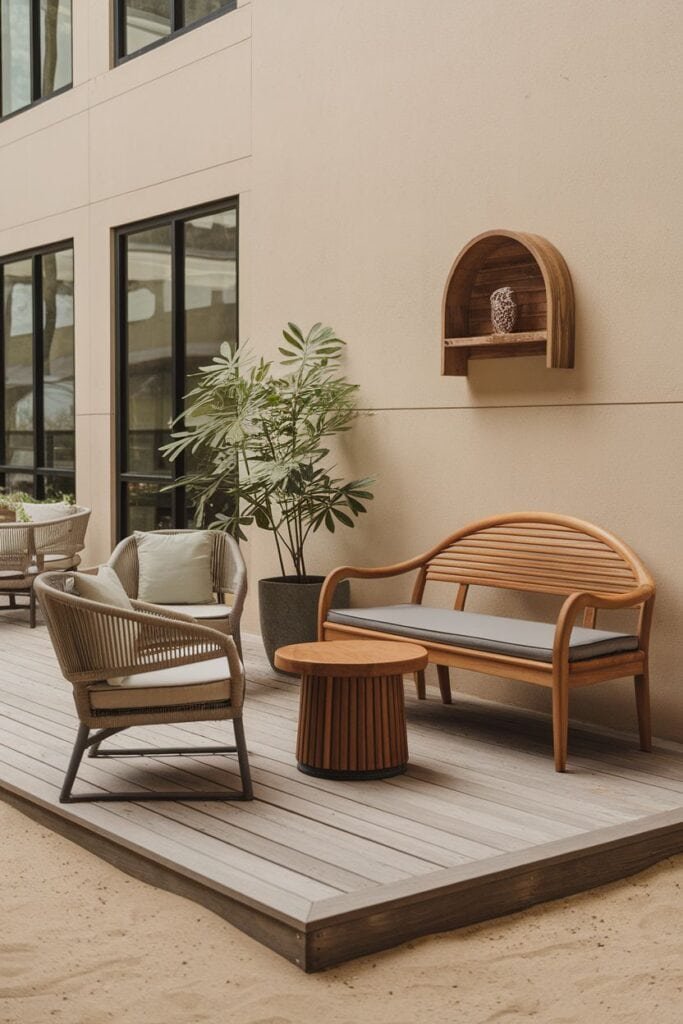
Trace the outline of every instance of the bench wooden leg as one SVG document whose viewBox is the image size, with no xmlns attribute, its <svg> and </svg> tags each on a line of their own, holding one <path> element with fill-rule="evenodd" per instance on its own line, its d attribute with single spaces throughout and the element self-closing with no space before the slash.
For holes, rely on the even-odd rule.
<svg viewBox="0 0 683 1024">
<path fill-rule="evenodd" d="M 415 673 L 414 676 L 416 688 L 417 698 L 421 700 L 426 699 L 426 683 L 424 670 L 420 670 Z"/>
<path fill-rule="evenodd" d="M 562 675 L 553 679 L 552 698 L 553 740 L 555 771 L 560 772 L 566 772 L 568 744 L 568 681 L 566 675 Z"/>
<path fill-rule="evenodd" d="M 452 699 L 449 666 L 437 664 L 438 681 L 442 702 L 444 704 L 452 704 Z"/>
<path fill-rule="evenodd" d="M 649 670 L 646 664 L 643 674 L 634 676 L 636 704 L 640 742 L 640 749 L 647 752 L 651 751 L 652 747 L 651 734 L 651 721 L 649 687 Z"/>
</svg>

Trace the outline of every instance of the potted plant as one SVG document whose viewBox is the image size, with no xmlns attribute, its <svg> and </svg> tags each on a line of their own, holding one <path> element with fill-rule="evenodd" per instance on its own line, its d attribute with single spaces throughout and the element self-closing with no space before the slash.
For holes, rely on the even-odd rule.
<svg viewBox="0 0 683 1024">
<path fill-rule="evenodd" d="M 29 518 L 23 507 L 23 502 L 32 500 L 29 495 L 21 492 L 14 492 L 8 493 L 0 492 L 0 522 L 29 522 Z"/>
<path fill-rule="evenodd" d="M 74 506 L 74 495 L 60 492 L 56 492 L 42 499 L 37 499 L 25 492 L 6 492 L 0 489 L 0 522 L 11 522 L 28 523 L 32 521 L 30 511 L 38 506 Z"/>
<path fill-rule="evenodd" d="M 306 335 L 291 322 L 283 333 L 281 372 L 275 372 L 273 363 L 254 357 L 246 346 L 235 351 L 225 342 L 210 366 L 202 367 L 195 387 L 188 395 L 180 427 L 161 451 L 172 461 L 184 452 L 190 453 L 194 468 L 173 486 L 186 486 L 196 503 L 195 523 L 227 530 L 245 540 L 244 528 L 253 524 L 273 534 L 281 575 L 259 580 L 259 603 L 263 642 L 272 665 L 275 649 L 286 644 L 315 640 L 318 599 L 324 576 L 310 574 L 305 550 L 309 538 L 322 527 L 333 533 L 337 526 L 353 527 L 355 518 L 366 511 L 372 478 L 345 481 L 333 475 L 326 439 L 349 429 L 358 414 L 355 401 L 358 385 L 349 383 L 339 371 L 344 345 L 331 328 L 316 323 Z M 335 607 L 349 604 L 348 580 L 335 593 Z M 228 506 L 223 512 L 216 509 L 226 498 Z"/>
</svg>

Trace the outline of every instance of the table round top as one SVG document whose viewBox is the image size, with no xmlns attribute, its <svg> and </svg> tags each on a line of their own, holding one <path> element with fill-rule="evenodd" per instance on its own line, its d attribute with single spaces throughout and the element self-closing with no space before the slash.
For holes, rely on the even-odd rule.
<svg viewBox="0 0 683 1024">
<path fill-rule="evenodd" d="M 370 677 L 401 674 L 424 669 L 428 661 L 427 651 L 419 645 L 409 642 L 360 640 L 340 640 L 295 644 L 280 648 L 275 653 L 275 665 L 284 671 L 312 675 L 343 677 Z"/>
</svg>

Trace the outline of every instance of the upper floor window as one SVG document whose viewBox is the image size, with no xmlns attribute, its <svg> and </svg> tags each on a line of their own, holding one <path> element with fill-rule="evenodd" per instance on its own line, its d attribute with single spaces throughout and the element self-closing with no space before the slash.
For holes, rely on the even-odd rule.
<svg viewBox="0 0 683 1024">
<path fill-rule="evenodd" d="M 74 494 L 75 453 L 74 436 L 74 260 L 72 243 L 60 243 L 49 248 L 0 259 L 0 486 L 9 491 L 26 492 L 39 499 L 62 494 Z"/>
<path fill-rule="evenodd" d="M 117 59 L 120 60 L 162 43 L 173 35 L 219 15 L 235 9 L 238 0 L 117 0 Z"/>
<path fill-rule="evenodd" d="M 0 0 L 0 116 L 4 117 L 24 109 L 36 102 L 69 88 L 72 84 L 72 0 Z"/>
</svg>

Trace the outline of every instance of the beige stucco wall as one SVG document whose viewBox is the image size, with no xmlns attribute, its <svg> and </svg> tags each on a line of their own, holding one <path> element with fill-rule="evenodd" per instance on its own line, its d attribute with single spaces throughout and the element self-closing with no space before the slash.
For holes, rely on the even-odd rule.
<svg viewBox="0 0 683 1024">
<path fill-rule="evenodd" d="M 240 335 L 271 354 L 285 320 L 331 322 L 349 342 L 348 373 L 362 385 L 361 405 L 372 412 L 345 441 L 339 460 L 353 472 L 378 474 L 373 509 L 354 531 L 316 538 L 312 560 L 321 572 L 340 562 L 386 563 L 415 554 L 466 521 L 494 512 L 525 508 L 557 510 L 594 520 L 623 536 L 643 557 L 660 583 L 652 659 L 655 721 L 658 735 L 683 739 L 679 625 L 683 608 L 683 555 L 680 541 L 683 348 L 676 308 L 680 261 L 677 181 L 681 136 L 673 114 L 680 102 L 680 4 L 663 0 L 550 3 L 541 0 L 427 0 L 251 0 L 237 10 L 116 69 L 110 69 L 108 10 L 105 0 L 78 0 L 75 25 L 74 90 L 0 125 L 0 254 L 74 236 L 76 253 L 77 435 L 78 499 L 94 506 L 89 558 L 105 558 L 112 540 L 112 423 L 111 228 L 122 223 L 226 196 L 240 195 Z M 569 263 L 577 296 L 577 363 L 574 371 L 547 371 L 539 358 L 475 362 L 467 379 L 439 376 L 440 305 L 445 276 L 458 249 L 479 231 L 498 227 L 536 232 L 554 241 Z M 632 688 L 623 681 L 576 694 L 573 716 L 626 729 L 633 728 Z M 270 539 L 256 534 L 245 547 L 252 584 L 245 625 L 256 630 L 255 580 L 277 570 Z M 548 696 L 530 687 L 459 676 L 456 686 L 545 709 Z M 474 595 L 471 607 L 547 614 L 546 604 Z M 397 595 L 386 586 L 367 597 Z"/>
<path fill-rule="evenodd" d="M 355 472 L 377 474 L 375 508 L 354 531 L 319 538 L 314 561 L 321 572 L 338 563 L 385 564 L 416 554 L 464 523 L 491 513 L 524 509 L 555 510 L 593 520 L 623 536 L 640 553 L 659 581 L 653 664 L 655 724 L 658 735 L 683 738 L 683 705 L 680 633 L 683 599 L 681 451 L 683 438 L 683 342 L 675 298 L 680 282 L 680 194 L 677 190 L 681 135 L 672 117 L 680 91 L 681 5 L 662 1 L 545 3 L 540 0 L 457 2 L 452 0 L 322 3 L 311 0 L 254 3 L 254 201 L 251 335 L 271 345 L 285 319 L 330 321 L 349 343 L 348 374 L 362 384 L 361 405 L 372 411 L 350 440 L 349 463 Z M 541 357 L 472 362 L 469 378 L 442 378 L 439 373 L 440 306 L 446 275 L 458 249 L 476 233 L 497 227 L 536 232 L 556 243 L 571 268 L 577 299 L 577 355 L 575 371 L 547 371 Z M 629 730 L 635 727 L 631 684 L 625 680 L 573 694 L 573 716 Z M 547 709 L 550 696 L 536 688 L 453 674 L 455 686 Z M 267 537 L 251 543 L 251 578 L 276 571 Z M 473 609 L 524 608 L 521 598 L 471 594 Z M 374 593 L 408 595 L 394 583 Z M 549 604 L 530 602 L 526 610 L 541 615 Z M 354 599 L 366 600 L 359 584 Z"/>
</svg>

